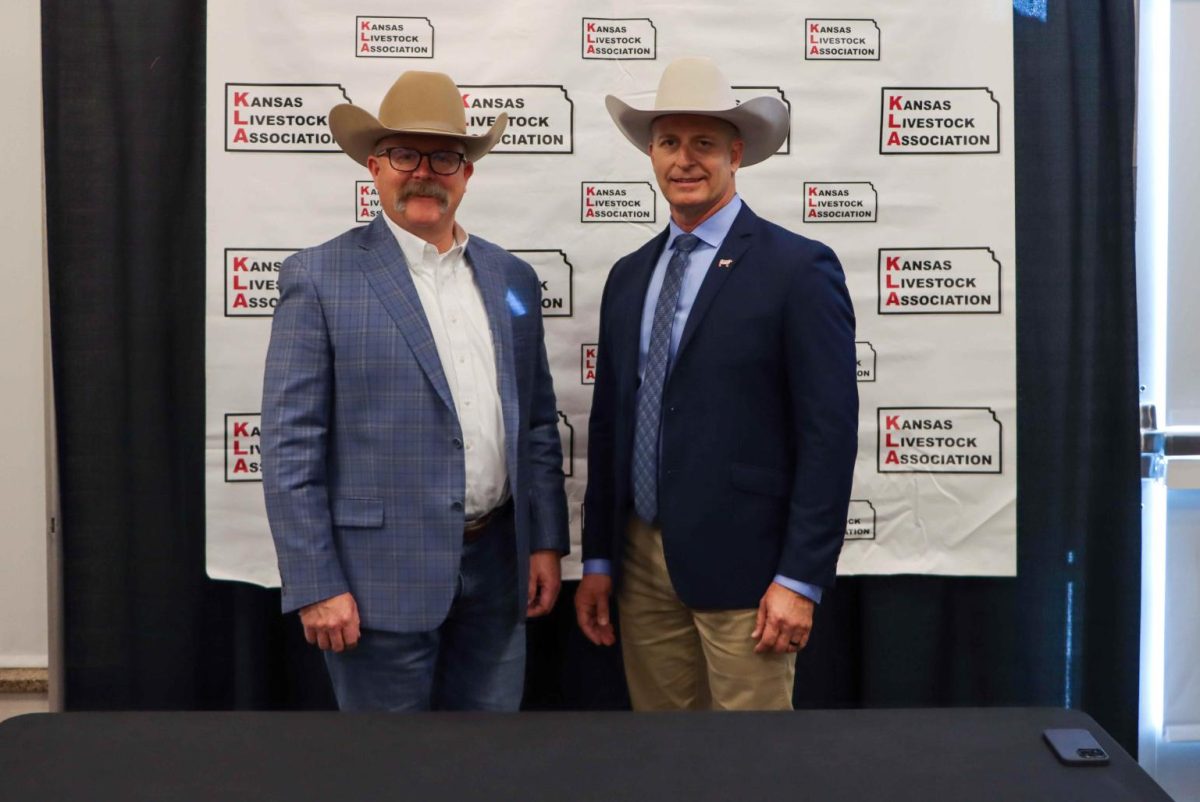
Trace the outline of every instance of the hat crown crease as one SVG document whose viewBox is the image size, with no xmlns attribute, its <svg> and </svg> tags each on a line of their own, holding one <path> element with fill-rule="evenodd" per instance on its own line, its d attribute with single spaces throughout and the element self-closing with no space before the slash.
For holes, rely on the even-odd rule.
<svg viewBox="0 0 1200 802">
<path fill-rule="evenodd" d="M 730 84 L 715 63 L 709 59 L 701 57 L 679 59 L 668 66 L 660 81 L 655 101 L 655 109 L 680 108 L 690 108 L 712 110 L 727 110 L 737 105 Z"/>
<path fill-rule="evenodd" d="M 672 114 L 709 116 L 729 122 L 737 128 L 745 144 L 740 166 L 745 167 L 762 162 L 778 150 L 787 139 L 790 127 L 790 110 L 781 99 L 768 94 L 757 95 L 740 104 L 730 82 L 714 61 L 705 57 L 687 57 L 674 60 L 663 72 L 652 106 L 638 108 L 614 95 L 607 95 L 605 102 L 609 115 L 623 135 L 644 154 L 651 140 L 651 127 L 655 119 Z"/>
<path fill-rule="evenodd" d="M 736 101 L 731 91 L 727 88 L 715 87 L 682 86 L 678 87 L 663 87 L 656 98 L 656 109 L 727 110 L 737 105 Z"/>
<path fill-rule="evenodd" d="M 463 144 L 466 157 L 473 163 L 490 152 L 500 140 L 508 122 L 507 113 L 501 112 L 491 119 L 491 126 L 484 134 L 472 135 L 467 133 L 465 105 L 461 91 L 448 75 L 438 72 L 410 70 L 398 77 L 382 99 L 377 117 L 351 103 L 339 104 L 330 111 L 329 126 L 335 140 L 352 159 L 365 166 L 375 143 L 387 136 L 407 133 L 446 136 L 458 139 Z"/>
<path fill-rule="evenodd" d="M 425 80 L 406 80 L 402 77 L 393 85 L 380 104 L 379 121 L 387 127 L 396 129 L 412 127 L 430 128 L 465 133 L 466 127 L 465 113 L 458 89 L 449 81 Z"/>
</svg>

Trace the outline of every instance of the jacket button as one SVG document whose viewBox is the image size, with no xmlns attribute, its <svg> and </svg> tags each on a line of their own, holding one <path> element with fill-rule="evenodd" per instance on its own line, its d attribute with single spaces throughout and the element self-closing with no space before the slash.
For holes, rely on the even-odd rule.
<svg viewBox="0 0 1200 802">
<path fill-rule="evenodd" d="M 451 505 L 452 510 L 459 512 L 463 510 L 463 503 L 460 501 L 454 501 Z"/>
<path fill-rule="evenodd" d="M 463 443 L 461 439 L 456 437 L 457 438 L 453 438 L 452 443 L 455 449 L 460 449 L 463 447 Z"/>
</svg>

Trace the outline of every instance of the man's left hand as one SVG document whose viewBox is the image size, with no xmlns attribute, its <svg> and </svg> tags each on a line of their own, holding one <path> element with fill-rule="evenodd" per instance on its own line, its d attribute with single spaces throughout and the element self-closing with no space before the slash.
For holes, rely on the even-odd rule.
<svg viewBox="0 0 1200 802">
<path fill-rule="evenodd" d="M 553 608 L 561 587 L 560 553 L 553 550 L 540 550 L 531 553 L 528 588 L 527 607 L 527 617 L 533 618 L 547 614 Z"/>
<path fill-rule="evenodd" d="M 773 581 L 760 601 L 755 629 L 751 636 L 759 641 L 755 649 L 756 654 L 771 651 L 778 653 L 797 652 L 806 646 L 812 626 L 814 604 L 811 600 Z"/>
</svg>

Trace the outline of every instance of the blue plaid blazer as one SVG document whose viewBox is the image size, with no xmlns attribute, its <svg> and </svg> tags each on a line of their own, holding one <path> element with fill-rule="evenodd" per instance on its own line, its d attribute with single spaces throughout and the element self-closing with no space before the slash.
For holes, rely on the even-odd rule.
<svg viewBox="0 0 1200 802">
<path fill-rule="evenodd" d="M 381 216 L 370 224 L 287 258 L 279 272 L 279 295 L 266 362 L 262 416 L 263 488 L 281 576 L 284 613 L 349 590 L 355 596 L 363 627 L 398 632 L 428 631 L 442 624 L 455 593 L 463 538 L 465 474 L 460 425 L 432 335 L 402 252 Z M 543 548 L 568 552 L 567 517 L 555 399 L 544 346 L 539 279 L 530 266 L 493 244 L 472 235 L 466 248 L 487 312 L 495 348 L 505 431 L 506 462 L 514 508 L 519 574 L 512 601 L 524 612 L 529 552 Z"/>
</svg>

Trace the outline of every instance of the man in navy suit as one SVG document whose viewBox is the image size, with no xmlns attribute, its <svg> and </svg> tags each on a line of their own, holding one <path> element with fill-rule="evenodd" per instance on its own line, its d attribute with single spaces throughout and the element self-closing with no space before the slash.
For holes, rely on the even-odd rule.
<svg viewBox="0 0 1200 802">
<path fill-rule="evenodd" d="M 840 264 L 831 249 L 757 217 L 735 192 L 735 172 L 777 152 L 789 130 L 788 111 L 776 97 L 758 97 L 738 105 L 727 80 L 710 60 L 690 58 L 667 66 L 652 110 L 636 109 L 609 95 L 605 104 L 618 127 L 636 147 L 649 153 L 656 177 L 672 212 L 669 228 L 612 267 L 602 300 L 597 368 L 589 430 L 583 578 L 576 596 L 577 619 L 586 636 L 598 645 L 615 643 L 608 599 L 616 587 L 623 659 L 634 709 L 791 709 L 796 654 L 808 641 L 815 606 L 833 582 L 844 533 L 857 447 L 858 408 L 853 311 Z"/>
<path fill-rule="evenodd" d="M 487 134 L 467 136 L 461 94 L 448 75 L 410 70 L 399 77 L 382 101 L 378 118 L 348 103 L 330 111 L 330 129 L 345 153 L 371 171 L 383 211 L 372 223 L 292 256 L 282 265 L 265 375 L 262 415 L 265 500 L 282 578 L 282 609 L 299 611 L 307 640 L 323 649 L 338 703 L 343 710 L 518 709 L 523 689 L 526 617 L 549 612 L 560 587 L 559 557 L 569 549 L 555 399 L 543 342 L 539 280 L 530 266 L 462 228 L 454 217 L 477 162 L 498 142 L 507 120 L 503 113 Z"/>
</svg>

